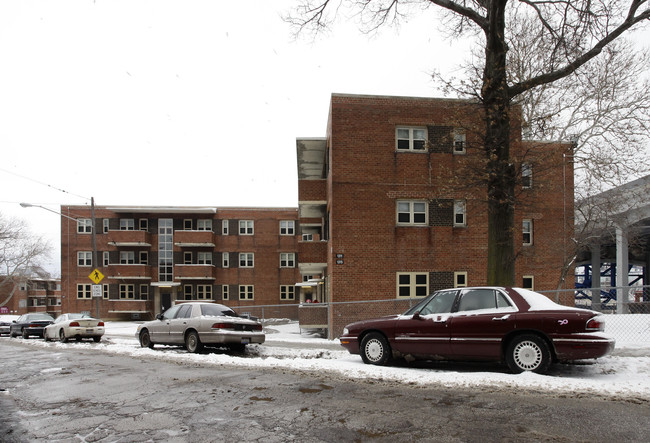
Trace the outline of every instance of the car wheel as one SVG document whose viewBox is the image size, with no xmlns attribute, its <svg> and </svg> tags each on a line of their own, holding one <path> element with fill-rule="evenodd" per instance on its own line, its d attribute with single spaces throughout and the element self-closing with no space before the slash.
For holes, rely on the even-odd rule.
<svg viewBox="0 0 650 443">
<path fill-rule="evenodd" d="M 232 352 L 241 353 L 245 352 L 246 346 L 245 344 L 230 344 L 232 345 L 228 345 L 228 347 Z"/>
<path fill-rule="evenodd" d="M 10 337 L 12 338 L 16 338 L 17 336 L 18 335 L 13 332 L 10 332 Z"/>
<path fill-rule="evenodd" d="M 547 372 L 552 362 L 551 353 L 547 342 L 542 338 L 536 335 L 521 335 L 513 339 L 509 344 L 506 353 L 506 362 L 510 370 L 514 373 L 520 373 L 526 371 L 530 371 L 538 373 L 543 373 Z"/>
<path fill-rule="evenodd" d="M 49 338 L 46 334 L 45 329 L 43 332 L 43 338 L 45 342 L 49 342 Z"/>
<path fill-rule="evenodd" d="M 94 343 L 95 341 L 96 343 L 101 341 L 101 336 L 94 336 L 93 339 Z"/>
<path fill-rule="evenodd" d="M 142 330 L 139 336 L 139 339 L 141 347 L 147 347 L 153 350 L 154 346 L 154 345 L 151 341 L 149 332 L 147 329 L 143 329 L 145 330 Z"/>
<path fill-rule="evenodd" d="M 68 339 L 65 335 L 64 329 L 63 328 L 59 330 L 59 338 L 60 342 L 65 343 L 69 342 L 68 341 Z"/>
<path fill-rule="evenodd" d="M 28 339 L 29 337 L 29 335 L 25 329 L 23 329 L 22 332 L 22 338 L 24 339 Z"/>
<path fill-rule="evenodd" d="M 389 344 L 386 338 L 381 333 L 370 333 L 363 338 L 361 342 L 361 357 L 365 364 L 386 365 L 392 360 L 392 352 Z"/>
<path fill-rule="evenodd" d="M 202 344 L 196 331 L 191 331 L 186 334 L 185 342 L 186 348 L 190 353 L 195 353 L 200 352 L 202 348 Z"/>
</svg>

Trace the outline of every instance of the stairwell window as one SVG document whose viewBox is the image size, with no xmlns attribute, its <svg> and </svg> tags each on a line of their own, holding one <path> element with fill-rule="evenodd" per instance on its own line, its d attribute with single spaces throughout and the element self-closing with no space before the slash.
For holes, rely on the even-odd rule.
<svg viewBox="0 0 650 443">
<path fill-rule="evenodd" d="M 402 200 L 397 200 L 397 225 L 421 225 L 426 226 L 428 222 L 428 203 L 424 201 Z"/>
<path fill-rule="evenodd" d="M 466 153 L 466 136 L 465 132 L 459 131 L 457 130 L 454 134 L 453 153 L 457 155 Z"/>
<path fill-rule="evenodd" d="M 396 151 L 411 151 L 422 152 L 426 150 L 426 141 L 427 133 L 426 128 L 416 127 L 396 127 Z"/>
<path fill-rule="evenodd" d="M 529 219 L 524 219 L 526 220 L 523 220 L 522 228 L 523 234 L 523 245 L 529 246 L 528 245 L 533 245 L 533 221 Z"/>
<path fill-rule="evenodd" d="M 521 167 L 522 169 L 522 186 L 524 189 L 528 189 L 532 188 L 533 183 L 532 180 L 532 167 L 531 165 L 527 163 L 523 163 Z"/>
<path fill-rule="evenodd" d="M 462 227 L 466 226 L 466 200 L 454 200 L 454 226 L 458 227 Z"/>
</svg>

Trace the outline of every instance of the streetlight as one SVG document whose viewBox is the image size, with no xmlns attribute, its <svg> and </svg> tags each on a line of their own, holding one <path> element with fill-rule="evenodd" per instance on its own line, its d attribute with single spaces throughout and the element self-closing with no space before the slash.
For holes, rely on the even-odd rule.
<svg viewBox="0 0 650 443">
<path fill-rule="evenodd" d="M 94 197 L 90 198 L 91 203 L 92 247 L 93 247 L 92 264 L 93 269 L 95 269 L 99 266 L 97 254 L 96 231 L 96 222 L 94 201 Z M 53 210 L 44 206 L 30 203 L 23 202 L 19 205 L 24 208 L 37 207 L 45 210 L 59 215 L 62 217 L 75 221 L 79 222 L 79 219 L 75 218 Z M 96 317 L 99 318 L 100 314 L 99 297 L 97 297 L 96 310 Z"/>
</svg>

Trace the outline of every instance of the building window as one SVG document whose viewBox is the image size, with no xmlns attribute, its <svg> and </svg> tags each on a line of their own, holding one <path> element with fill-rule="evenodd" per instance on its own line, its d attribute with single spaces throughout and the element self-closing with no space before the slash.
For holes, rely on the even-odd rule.
<svg viewBox="0 0 650 443">
<path fill-rule="evenodd" d="M 77 284 L 77 298 L 80 299 L 90 299 L 92 296 L 92 291 L 91 284 Z"/>
<path fill-rule="evenodd" d="M 90 219 L 78 219 L 77 222 L 77 233 L 81 233 L 84 234 L 88 233 L 92 233 L 92 220 Z"/>
<path fill-rule="evenodd" d="M 135 256 L 134 251 L 120 251 L 120 264 L 134 264 L 135 262 Z"/>
<path fill-rule="evenodd" d="M 184 285 L 183 290 L 182 300 L 192 300 L 192 295 L 193 291 L 192 289 L 192 285 Z"/>
<path fill-rule="evenodd" d="M 92 266 L 92 252 L 88 251 L 78 251 L 78 266 L 85 266 L 83 267 L 89 266 L 87 267 Z"/>
<path fill-rule="evenodd" d="M 139 219 L 139 230 L 142 231 L 148 231 L 148 219 L 144 218 L 143 219 Z"/>
<path fill-rule="evenodd" d="M 281 285 L 280 288 L 280 299 L 283 300 L 294 300 L 295 298 L 295 286 L 291 285 Z"/>
<path fill-rule="evenodd" d="M 399 151 L 425 151 L 426 147 L 426 128 L 402 127 L 398 127 L 396 130 L 396 149 Z"/>
<path fill-rule="evenodd" d="M 399 200 L 397 203 L 397 223 L 400 225 L 427 225 L 428 219 L 428 203 L 423 201 L 417 201 Z"/>
<path fill-rule="evenodd" d="M 397 273 L 397 298 L 416 297 L 424 297 L 428 295 L 429 289 L 429 273 Z"/>
<path fill-rule="evenodd" d="M 139 254 L 139 264 L 144 265 L 148 265 L 148 252 L 146 251 L 140 251 Z"/>
<path fill-rule="evenodd" d="M 222 220 L 222 235 L 229 235 L 229 220 Z"/>
<path fill-rule="evenodd" d="M 453 154 L 466 154 L 466 136 L 465 132 L 459 131 L 458 130 L 454 134 Z"/>
<path fill-rule="evenodd" d="M 192 264 L 192 252 L 184 252 L 183 257 L 184 255 L 184 264 Z"/>
<path fill-rule="evenodd" d="M 224 300 L 228 300 L 229 298 L 229 286 L 227 285 L 222 285 L 222 299 Z"/>
<path fill-rule="evenodd" d="M 223 252 L 222 255 L 222 267 L 225 268 L 229 268 L 229 253 L 227 252 Z"/>
<path fill-rule="evenodd" d="M 212 253 L 210 252 L 198 252 L 197 255 L 197 263 L 201 265 L 211 265 L 212 263 Z"/>
<path fill-rule="evenodd" d="M 140 300 L 148 300 L 149 290 L 149 286 L 147 285 L 140 285 L 139 288 L 140 292 L 139 297 Z"/>
<path fill-rule="evenodd" d="M 306 241 L 310 242 L 313 241 L 313 234 L 302 234 L 302 241 Z"/>
<path fill-rule="evenodd" d="M 110 254 L 108 251 L 104 251 L 103 254 L 103 266 L 105 267 L 109 266 L 110 262 Z"/>
<path fill-rule="evenodd" d="M 533 221 L 529 219 L 525 219 L 527 220 L 523 220 L 523 244 L 526 245 L 532 245 L 533 243 Z"/>
<path fill-rule="evenodd" d="M 212 286 L 210 285 L 197 285 L 197 299 L 202 300 L 208 299 L 212 299 Z"/>
<path fill-rule="evenodd" d="M 158 269 L 159 281 L 164 282 L 170 282 L 174 281 L 173 274 L 174 265 L 173 244 L 173 219 L 160 219 L 158 223 Z"/>
<path fill-rule="evenodd" d="M 466 204 L 465 200 L 454 200 L 454 226 L 466 226 Z"/>
<path fill-rule="evenodd" d="M 251 220 L 240 220 L 239 223 L 239 234 L 242 235 L 253 235 L 254 233 L 254 222 Z"/>
<path fill-rule="evenodd" d="M 524 189 L 528 189 L 532 188 L 532 167 L 531 165 L 527 163 L 523 163 L 521 167 L 522 169 L 522 186 Z"/>
<path fill-rule="evenodd" d="M 532 290 L 534 290 L 534 276 L 523 276 L 522 281 L 522 288 Z"/>
<path fill-rule="evenodd" d="M 185 230 L 192 230 L 193 226 L 192 220 L 190 219 L 184 219 L 183 223 L 184 229 Z"/>
<path fill-rule="evenodd" d="M 239 288 L 239 299 L 242 300 L 253 300 L 254 298 L 254 286 L 252 285 L 240 285 Z"/>
<path fill-rule="evenodd" d="M 103 232 L 104 234 L 108 233 L 109 229 L 109 219 L 103 219 Z"/>
<path fill-rule="evenodd" d="M 285 221 L 280 221 L 280 235 L 294 235 L 295 231 L 295 221 L 291 220 L 287 220 Z"/>
<path fill-rule="evenodd" d="M 102 289 L 103 299 L 109 299 L 109 287 L 111 287 L 107 284 L 103 284 L 105 285 L 102 285 Z"/>
<path fill-rule="evenodd" d="M 242 268 L 250 268 L 254 267 L 254 253 L 240 253 L 239 256 L 239 267 Z"/>
<path fill-rule="evenodd" d="M 468 287 L 467 272 L 454 272 L 454 287 L 458 288 L 463 287 Z"/>
<path fill-rule="evenodd" d="M 295 267 L 295 253 L 280 253 L 280 267 L 287 268 L 291 268 Z"/>
<path fill-rule="evenodd" d="M 212 231 L 212 220 L 210 219 L 199 219 L 197 222 L 197 229 L 200 231 Z"/>
<path fill-rule="evenodd" d="M 135 297 L 135 285 L 131 284 L 120 284 L 119 287 L 119 298 L 122 299 L 134 299 Z"/>
<path fill-rule="evenodd" d="M 125 230 L 130 231 L 135 230 L 134 226 L 134 219 L 120 219 L 120 230 Z"/>
</svg>

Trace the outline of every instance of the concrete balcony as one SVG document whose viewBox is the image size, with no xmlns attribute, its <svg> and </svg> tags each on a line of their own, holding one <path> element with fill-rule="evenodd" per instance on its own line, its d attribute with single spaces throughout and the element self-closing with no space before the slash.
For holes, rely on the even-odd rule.
<svg viewBox="0 0 650 443">
<path fill-rule="evenodd" d="M 176 246 L 183 247 L 214 247 L 214 234 L 212 231 L 182 230 L 174 231 L 174 242 Z"/>
<path fill-rule="evenodd" d="M 179 264 L 174 266 L 174 275 L 176 280 L 215 280 L 216 269 L 214 265 L 194 264 Z"/>
<path fill-rule="evenodd" d="M 298 256 L 300 263 L 327 263 L 327 249 L 328 241 L 298 241 Z"/>
<path fill-rule="evenodd" d="M 136 247 L 151 247 L 151 235 L 148 231 L 124 230 L 112 230 L 108 232 L 108 244 L 113 246 Z"/>
<path fill-rule="evenodd" d="M 101 272 L 109 279 L 125 279 L 148 280 L 152 280 L 152 270 L 151 266 L 139 264 L 111 264 Z"/>
</svg>

